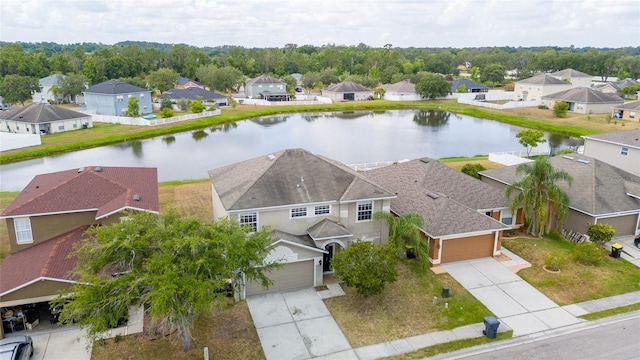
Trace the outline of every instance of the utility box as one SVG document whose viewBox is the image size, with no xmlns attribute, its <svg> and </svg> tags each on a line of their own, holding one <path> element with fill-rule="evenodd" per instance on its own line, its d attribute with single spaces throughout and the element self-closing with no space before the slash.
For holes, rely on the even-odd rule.
<svg viewBox="0 0 640 360">
<path fill-rule="evenodd" d="M 487 316 L 483 318 L 485 327 L 485 330 L 483 330 L 483 334 L 486 335 L 487 338 L 494 339 L 496 338 L 498 329 L 500 323 L 495 317 L 491 316 Z"/>
<path fill-rule="evenodd" d="M 620 258 L 621 252 L 623 248 L 623 247 L 621 244 L 615 243 L 611 245 L 611 252 L 610 256 L 614 258 Z"/>
</svg>

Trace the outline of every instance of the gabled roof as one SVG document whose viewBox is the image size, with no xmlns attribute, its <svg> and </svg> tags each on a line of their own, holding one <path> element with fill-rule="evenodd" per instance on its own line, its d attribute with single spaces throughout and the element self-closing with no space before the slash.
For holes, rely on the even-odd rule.
<svg viewBox="0 0 640 360">
<path fill-rule="evenodd" d="M 107 80 L 107 81 L 94 85 L 85 90 L 84 93 L 112 94 L 124 94 L 145 92 L 146 93 L 150 93 L 149 90 L 132 85 L 118 80 Z"/>
<path fill-rule="evenodd" d="M 343 164 L 315 154 L 303 149 L 289 149 L 211 170 L 208 173 L 214 188 L 220 198 L 225 209 L 230 211 L 322 202 L 348 202 L 369 199 L 394 198 L 393 194 L 385 190 Z"/>
<path fill-rule="evenodd" d="M 415 85 L 409 80 L 405 80 L 392 84 L 385 84 L 380 87 L 384 88 L 387 91 L 392 92 L 390 91 L 397 92 L 406 92 L 408 93 L 415 92 Z"/>
<path fill-rule="evenodd" d="M 550 74 L 551 76 L 563 78 L 590 78 L 593 76 L 570 68 L 567 69 L 561 70 Z"/>
<path fill-rule="evenodd" d="M 640 186 L 640 177 L 596 159 L 575 153 L 569 155 L 557 156 L 550 158 L 551 165 L 557 170 L 564 170 L 572 176 L 574 182 L 570 188 L 565 182 L 560 182 L 559 186 L 570 196 L 570 208 L 592 215 L 602 215 L 629 211 L 634 212 L 640 212 L 640 193 L 636 193 Z M 481 175 L 506 184 L 510 184 L 521 179 L 523 175 L 516 175 L 517 165 L 482 171 Z M 638 198 L 627 195 L 629 192 Z"/>
<path fill-rule="evenodd" d="M 593 140 L 603 142 L 612 143 L 618 145 L 632 147 L 640 150 L 640 129 L 632 129 L 634 130 L 629 130 L 586 136 L 581 136 L 585 139 Z M 636 101 L 639 111 L 640 109 L 640 101 Z"/>
<path fill-rule="evenodd" d="M 636 110 L 640 111 L 640 100 L 637 101 L 629 102 L 623 104 L 617 105 L 612 105 L 612 108 L 615 109 L 632 110 Z"/>
<path fill-rule="evenodd" d="M 626 86 L 634 85 L 638 84 L 638 81 L 635 80 L 630 78 L 624 78 L 626 79 L 619 80 L 613 83 L 614 84 L 619 87 L 622 88 Z"/>
<path fill-rule="evenodd" d="M 247 85 L 254 84 L 285 84 L 284 82 L 268 75 L 261 75 L 261 76 L 251 79 L 246 82 Z"/>
<path fill-rule="evenodd" d="M 488 231 L 503 230 L 509 227 L 478 211 L 508 208 L 508 205 L 503 193 L 499 190 L 474 178 L 450 168 L 433 159 L 424 158 L 406 162 L 402 162 L 376 169 L 365 171 L 365 176 L 391 191 L 396 193 L 397 198 L 391 200 L 391 210 L 397 214 L 402 214 L 412 212 L 418 213 L 423 216 L 426 224 L 426 233 L 433 237 L 440 237 L 461 234 Z"/>
<path fill-rule="evenodd" d="M 588 104 L 609 104 L 624 103 L 624 100 L 620 97 L 614 94 L 605 93 L 591 88 L 581 87 L 577 87 L 547 95 L 541 97 L 543 99 L 562 100 L 570 102 L 578 102 Z"/>
<path fill-rule="evenodd" d="M 335 238 L 349 237 L 353 236 L 353 232 L 340 223 L 326 218 L 320 221 L 312 226 L 307 230 L 307 234 L 315 241 L 326 239 Z"/>
<path fill-rule="evenodd" d="M 185 85 L 191 82 L 199 86 L 203 86 L 198 82 L 181 76 L 176 80 L 176 84 L 179 85 Z"/>
<path fill-rule="evenodd" d="M 292 234 L 279 230 L 272 230 L 272 234 L 271 241 L 273 246 L 282 240 L 292 243 L 298 244 L 321 252 L 326 252 L 318 248 L 313 240 L 307 235 L 296 235 Z"/>
<path fill-rule="evenodd" d="M 96 220 L 124 210 L 129 209 L 158 213 L 159 208 L 157 174 L 157 168 L 125 167 L 88 167 L 38 175 L 34 178 L 2 213 L 0 218 L 7 218 L 88 211 L 96 211 Z"/>
<path fill-rule="evenodd" d="M 204 101 L 216 99 L 226 99 L 226 96 L 221 95 L 201 88 L 195 87 L 192 87 L 184 89 L 171 89 L 165 92 L 161 97 L 168 97 L 175 100 L 179 99 L 184 98 L 191 100 L 196 100 L 200 96 Z"/>
<path fill-rule="evenodd" d="M 23 107 L 16 107 L 0 113 L 0 119 L 16 121 L 28 123 L 48 123 L 56 121 L 92 117 L 86 114 L 67 109 L 46 103 L 33 103 Z"/>
<path fill-rule="evenodd" d="M 518 84 L 523 83 L 521 84 L 544 85 L 567 85 L 569 84 L 552 76 L 545 74 L 539 74 L 529 78 L 521 80 L 516 82 Z"/>
<path fill-rule="evenodd" d="M 52 75 L 39 79 L 39 84 L 42 86 L 49 86 L 58 85 L 58 81 L 59 77 L 64 78 L 66 77 L 66 75 L 60 74 L 52 74 Z"/>
<path fill-rule="evenodd" d="M 346 81 L 337 84 L 333 84 L 328 86 L 324 91 L 335 92 L 370 92 L 373 91 L 359 84 L 350 81 Z"/>
<path fill-rule="evenodd" d="M 55 279 L 65 281 L 72 281 L 77 280 L 72 273 L 75 266 L 77 258 L 73 257 L 69 258 L 68 255 L 72 252 L 74 244 L 81 240 L 88 226 L 82 226 L 69 232 L 15 253 L 8 255 L 0 265 L 0 296 L 13 291 L 22 286 L 41 278 Z"/>
<path fill-rule="evenodd" d="M 456 79 L 451 82 L 452 84 L 452 89 L 455 90 L 461 85 L 464 85 L 466 89 L 488 89 L 488 87 L 482 84 L 477 83 L 469 79 Z"/>
</svg>

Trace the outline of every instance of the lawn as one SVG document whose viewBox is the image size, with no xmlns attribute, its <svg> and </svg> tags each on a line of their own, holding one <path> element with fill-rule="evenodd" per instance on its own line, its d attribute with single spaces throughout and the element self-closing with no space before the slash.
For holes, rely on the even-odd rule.
<svg viewBox="0 0 640 360">
<path fill-rule="evenodd" d="M 603 252 L 603 262 L 597 266 L 588 266 L 575 262 L 572 258 L 574 244 L 560 239 L 556 240 L 546 237 L 541 239 L 527 238 L 503 239 L 502 245 L 532 264 L 532 267 L 519 271 L 518 275 L 542 292 L 559 305 L 566 305 L 640 290 L 640 268 L 620 258 L 616 259 L 609 257 Z M 554 251 L 563 254 L 567 261 L 559 273 L 550 273 L 543 268 L 544 262 L 544 255 Z"/>
<path fill-rule="evenodd" d="M 448 274 L 435 274 L 429 270 L 422 270 L 415 261 L 403 260 L 399 264 L 399 276 L 395 283 L 388 284 L 381 295 L 364 298 L 356 293 L 355 289 L 343 286 L 347 296 L 326 299 L 325 303 L 352 346 L 359 347 L 441 330 L 446 330 L 474 323 L 482 323 L 484 317 L 492 314 L 487 308 L 470 294 Z M 440 297 L 443 285 L 449 287 L 451 296 L 445 300 Z M 438 305 L 433 305 L 433 296 L 439 296 Z M 449 308 L 444 308 L 447 301 Z"/>
</svg>

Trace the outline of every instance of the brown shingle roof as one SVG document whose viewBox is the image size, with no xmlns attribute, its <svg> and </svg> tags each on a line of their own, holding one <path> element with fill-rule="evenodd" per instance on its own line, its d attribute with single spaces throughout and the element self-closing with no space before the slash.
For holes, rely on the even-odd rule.
<svg viewBox="0 0 640 360">
<path fill-rule="evenodd" d="M 333 201 L 353 201 L 366 199 L 392 198 L 392 194 L 372 182 L 360 174 L 340 163 L 302 149 L 289 149 L 208 171 L 209 177 L 226 210 L 238 210 Z"/>
<path fill-rule="evenodd" d="M 114 213 L 127 209 L 132 209 L 157 213 L 159 209 L 157 174 L 157 168 L 125 167 L 88 167 L 83 169 L 75 169 L 39 175 L 34 178 L 5 210 L 0 216 L 4 218 L 22 216 L 28 216 L 93 210 L 97 211 L 96 220 Z M 138 200 L 134 200 L 134 195 L 138 195 Z"/>
<path fill-rule="evenodd" d="M 449 168 L 433 159 L 425 158 L 395 164 L 380 168 L 366 171 L 365 176 L 391 191 L 396 193 L 397 198 L 391 200 L 391 209 L 394 213 L 401 214 L 412 212 L 422 215 L 426 223 L 426 232 L 433 237 L 506 229 L 505 225 L 477 211 L 509 207 L 502 192 L 469 176 Z"/>
<path fill-rule="evenodd" d="M 62 235 L 10 255 L 0 265 L 0 295 L 4 294 L 28 283 L 43 277 L 71 281 L 77 280 L 72 273 L 75 266 L 77 258 L 73 257 L 69 258 L 68 255 L 72 252 L 74 244 L 81 240 L 88 226 L 82 226 Z"/>
</svg>

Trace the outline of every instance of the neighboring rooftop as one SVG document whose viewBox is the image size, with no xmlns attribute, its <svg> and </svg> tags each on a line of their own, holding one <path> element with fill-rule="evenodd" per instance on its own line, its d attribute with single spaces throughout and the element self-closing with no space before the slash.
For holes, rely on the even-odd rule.
<svg viewBox="0 0 640 360">
<path fill-rule="evenodd" d="M 550 75 L 544 74 L 539 74 L 529 78 L 518 81 L 515 83 L 520 83 L 538 85 L 552 85 L 569 84 Z"/>
<path fill-rule="evenodd" d="M 402 81 L 392 84 L 387 84 L 380 86 L 383 88 L 387 91 L 390 92 L 406 92 L 408 93 L 415 92 L 415 85 L 409 80 L 402 80 Z"/>
<path fill-rule="evenodd" d="M 350 81 L 346 81 L 337 84 L 333 84 L 328 86 L 325 90 L 327 91 L 334 92 L 356 92 L 371 91 L 371 90 L 359 84 Z"/>
<path fill-rule="evenodd" d="M 12 107 L 9 111 L 0 112 L 0 119 L 16 121 L 28 123 L 46 123 L 64 120 L 91 117 L 89 115 L 64 108 L 46 103 L 33 103 L 23 107 Z"/>
<path fill-rule="evenodd" d="M 599 134 L 586 136 L 581 136 L 585 139 L 590 139 L 605 142 L 626 146 L 632 147 L 640 149 L 640 129 L 634 129 L 632 130 L 627 130 L 608 133 Z M 640 100 L 636 102 L 640 105 Z"/>
<path fill-rule="evenodd" d="M 592 75 L 587 74 L 570 68 L 562 70 L 548 74 L 555 77 L 566 78 L 592 78 Z"/>
<path fill-rule="evenodd" d="M 252 84 L 284 84 L 284 82 L 273 77 L 268 75 L 262 75 L 255 78 L 251 79 L 246 82 L 247 85 Z"/>
<path fill-rule="evenodd" d="M 190 87 L 183 89 L 171 89 L 165 92 L 161 97 L 165 97 L 167 96 L 171 99 L 179 99 L 183 98 L 191 100 L 196 100 L 199 96 L 204 101 L 219 99 L 225 99 L 226 101 L 226 96 L 221 95 L 214 92 L 210 91 L 197 87 Z"/>
<path fill-rule="evenodd" d="M 591 88 L 581 87 L 574 88 L 547 95 L 541 97 L 544 99 L 562 100 L 570 102 L 576 102 L 588 104 L 599 104 L 624 103 L 624 99 L 614 94 L 605 93 Z"/>
<path fill-rule="evenodd" d="M 132 93 L 149 92 L 149 90 L 132 85 L 118 80 L 107 80 L 107 81 L 94 85 L 90 87 L 83 92 L 87 93 L 114 94 L 125 94 Z"/>
</svg>

